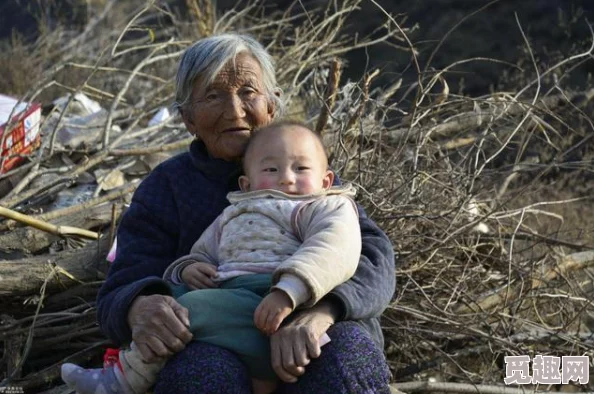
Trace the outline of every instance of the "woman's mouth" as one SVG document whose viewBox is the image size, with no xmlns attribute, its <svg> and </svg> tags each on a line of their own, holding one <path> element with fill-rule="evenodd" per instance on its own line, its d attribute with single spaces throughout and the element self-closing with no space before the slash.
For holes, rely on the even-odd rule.
<svg viewBox="0 0 594 394">
<path fill-rule="evenodd" d="M 243 128 L 240 127 L 236 128 L 229 128 L 222 131 L 225 133 L 247 133 L 247 134 L 251 133 L 251 130 L 248 128 Z"/>
</svg>

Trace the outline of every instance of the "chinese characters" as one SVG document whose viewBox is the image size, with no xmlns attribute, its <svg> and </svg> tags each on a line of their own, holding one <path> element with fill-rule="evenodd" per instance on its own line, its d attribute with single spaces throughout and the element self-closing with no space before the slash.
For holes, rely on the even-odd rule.
<svg viewBox="0 0 594 394">
<path fill-rule="evenodd" d="M 589 381 L 589 356 L 566 356 L 560 357 L 536 355 L 532 361 L 532 369 L 533 375 L 530 377 L 530 357 L 526 355 L 518 356 L 506 356 L 504 360 L 506 364 L 506 368 L 504 381 L 506 385 L 513 384 L 568 384 L 571 380 L 580 384 L 587 384 Z"/>
</svg>

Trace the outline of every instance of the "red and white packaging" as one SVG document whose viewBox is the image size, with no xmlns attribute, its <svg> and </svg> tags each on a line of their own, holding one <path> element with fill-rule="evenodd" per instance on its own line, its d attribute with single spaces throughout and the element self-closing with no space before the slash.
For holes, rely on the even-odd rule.
<svg viewBox="0 0 594 394">
<path fill-rule="evenodd" d="M 19 156 L 29 154 L 35 150 L 40 143 L 41 108 L 40 104 L 34 103 L 25 103 L 11 97 L 0 94 L 0 141 L 1 145 L 0 156 L 1 164 L 0 173 L 3 173 L 15 167 L 18 163 L 23 161 L 25 157 Z"/>
</svg>

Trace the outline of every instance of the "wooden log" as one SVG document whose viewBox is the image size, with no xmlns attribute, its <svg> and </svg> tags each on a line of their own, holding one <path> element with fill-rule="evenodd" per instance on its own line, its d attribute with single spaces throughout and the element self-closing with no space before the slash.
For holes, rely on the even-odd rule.
<svg viewBox="0 0 594 394">
<path fill-rule="evenodd" d="M 90 308 L 93 306 L 97 296 L 97 293 L 103 282 L 104 281 L 97 281 L 93 282 L 88 282 L 71 288 L 67 290 L 50 296 L 45 299 L 43 313 L 56 311 L 60 312 L 73 307 L 85 305 L 85 309 Z"/>
<path fill-rule="evenodd" d="M 22 387 L 26 393 L 39 392 L 41 388 L 47 387 L 53 382 L 57 381 L 60 376 L 60 365 L 67 362 L 86 365 L 91 359 L 97 359 L 103 352 L 105 347 L 111 345 L 110 341 L 104 340 L 91 345 L 85 349 L 74 354 L 53 365 L 42 370 L 28 375 L 22 379 L 16 379 L 12 382 L 8 382 L 9 385 L 18 386 Z"/>
<path fill-rule="evenodd" d="M 87 239 L 91 239 L 95 240 L 99 238 L 101 234 L 84 229 L 69 226 L 57 226 L 49 222 L 40 220 L 29 215 L 23 214 L 17 211 L 4 207 L 0 206 L 0 216 L 15 220 L 25 225 L 33 227 L 59 236 L 80 237 Z"/>
<path fill-rule="evenodd" d="M 466 383 L 438 382 L 422 381 L 415 381 L 411 382 L 397 383 L 390 385 L 391 392 L 394 394 L 399 393 L 411 393 L 420 392 L 424 393 L 437 392 L 468 393 L 491 394 L 524 394 L 533 390 L 504 386 Z"/>
<path fill-rule="evenodd" d="M 84 211 L 101 204 L 118 199 L 120 199 L 134 192 L 139 183 L 133 180 L 130 184 L 114 190 L 103 196 L 92 199 L 79 204 L 55 210 L 39 215 L 33 217 L 50 222 L 60 217 L 70 215 Z M 0 224 L 0 231 L 5 231 L 17 228 L 21 224 L 13 220 L 8 220 Z"/>
<path fill-rule="evenodd" d="M 563 257 L 558 264 L 550 269 L 541 277 L 536 277 L 532 278 L 532 282 L 530 290 L 534 290 L 551 281 L 560 275 L 564 275 L 570 272 L 588 267 L 594 263 L 594 250 L 588 250 L 571 254 Z M 484 311 L 489 311 L 497 306 L 501 306 L 505 301 L 509 302 L 513 301 L 521 295 L 521 287 L 513 288 L 508 288 L 509 284 L 479 300 L 474 304 L 463 305 L 456 309 L 456 313 L 461 314 Z"/>
<path fill-rule="evenodd" d="M 56 235 L 30 227 L 22 227 L 0 235 L 0 250 L 5 251 L 9 251 L 18 250 L 27 253 L 35 254 L 50 246 L 50 244 L 60 239 L 60 236 Z M 92 207 L 86 210 L 52 220 L 49 222 L 58 226 L 63 226 L 65 225 L 87 229 L 103 227 L 110 223 L 112 204 L 103 204 L 103 205 Z"/>
<path fill-rule="evenodd" d="M 47 281 L 45 295 L 68 288 L 83 282 L 94 281 L 104 278 L 107 270 L 106 256 L 110 246 L 107 237 L 103 237 L 99 240 L 89 242 L 84 248 L 65 251 L 52 255 L 39 256 L 8 261 L 0 259 L 0 296 L 18 296 L 38 294 L 41 287 Z"/>
</svg>

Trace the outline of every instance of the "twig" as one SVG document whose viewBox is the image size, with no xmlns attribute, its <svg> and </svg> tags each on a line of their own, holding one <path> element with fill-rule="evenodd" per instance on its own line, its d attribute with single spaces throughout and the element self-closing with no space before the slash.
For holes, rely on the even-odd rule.
<svg viewBox="0 0 594 394">
<path fill-rule="evenodd" d="M 116 204 L 112 204 L 111 217 L 111 222 L 109 232 L 109 236 L 110 244 L 113 244 L 115 237 L 116 230 L 117 212 L 117 206 Z"/>
<path fill-rule="evenodd" d="M 134 156 L 145 155 L 154 153 L 170 151 L 175 150 L 182 149 L 188 146 L 194 139 L 194 137 L 190 137 L 183 140 L 164 145 L 145 148 L 141 148 L 127 149 L 118 150 L 114 149 L 109 151 L 109 154 L 115 156 Z"/>
<path fill-rule="evenodd" d="M 151 64 L 164 60 L 178 57 L 184 51 L 179 51 L 169 54 L 153 56 L 158 52 L 172 44 L 171 40 L 154 48 L 150 55 L 140 62 L 135 67 L 122 88 L 114 99 L 108 112 L 108 116 L 102 133 L 103 149 L 107 149 L 109 146 L 109 141 L 114 112 L 124 95 L 128 90 L 137 73 L 143 68 Z"/>
<path fill-rule="evenodd" d="M 362 93 L 358 108 L 351 118 L 348 121 L 346 126 L 344 130 L 347 131 L 352 128 L 355 124 L 363 115 L 365 111 L 365 107 L 369 99 L 369 88 L 372 80 L 379 74 L 379 70 L 377 69 L 371 73 L 367 74 L 361 84 L 361 89 Z"/>
<path fill-rule="evenodd" d="M 85 27 L 84 31 L 62 48 L 61 47 L 61 51 L 67 55 L 70 50 L 79 43 L 84 41 L 91 31 L 102 21 L 106 18 L 113 7 L 117 2 L 117 0 L 111 0 L 103 6 L 103 10 L 101 14 L 92 19 Z"/>
<path fill-rule="evenodd" d="M 199 37 L 206 37 L 212 35 L 214 30 L 214 20 L 215 10 L 213 2 L 209 0 L 204 0 L 200 2 L 202 4 L 198 4 L 199 0 L 186 0 L 186 4 L 194 18 L 198 27 Z"/>
<path fill-rule="evenodd" d="M 322 135 L 325 127 L 328 121 L 329 115 L 334 105 L 342 70 L 342 64 L 339 59 L 333 59 L 330 67 L 326 89 L 324 100 L 322 104 L 321 110 L 315 129 L 318 134 Z"/>
<path fill-rule="evenodd" d="M 443 35 L 438 43 L 434 48 L 429 56 L 425 66 L 424 73 L 426 73 L 431 65 L 433 59 L 443 44 L 451 34 L 453 32 L 462 24 L 467 20 L 471 18 L 479 13 L 483 11 L 492 5 L 500 1 L 501 0 L 493 0 L 474 11 L 466 15 L 457 22 Z"/>
<path fill-rule="evenodd" d="M 28 392 L 38 389 L 49 382 L 52 382 L 58 379 L 60 375 L 60 367 L 62 363 L 71 362 L 69 363 L 86 364 L 94 357 L 100 355 L 105 347 L 110 345 L 112 341 L 106 340 L 101 340 L 103 341 L 96 342 L 84 349 L 62 360 L 58 363 L 38 372 L 32 374 L 23 379 L 14 380 L 13 384 L 22 386 Z"/>
<path fill-rule="evenodd" d="M 42 285 L 40 291 L 40 299 L 37 306 L 28 334 L 27 338 L 22 355 L 18 365 L 11 374 L 6 380 L 9 382 L 17 376 L 21 371 L 31 349 L 33 340 L 33 335 L 36 321 L 40 313 L 41 308 L 45 297 L 46 288 L 49 281 L 52 278 L 56 275 L 56 266 L 55 266 L 48 275 Z M 0 384 L 1 387 L 4 384 Z"/>
</svg>

